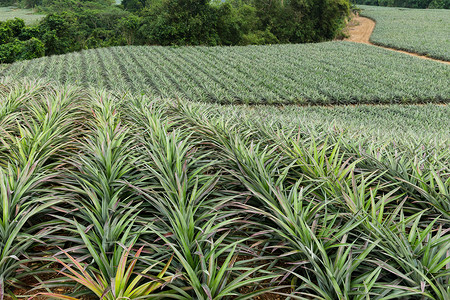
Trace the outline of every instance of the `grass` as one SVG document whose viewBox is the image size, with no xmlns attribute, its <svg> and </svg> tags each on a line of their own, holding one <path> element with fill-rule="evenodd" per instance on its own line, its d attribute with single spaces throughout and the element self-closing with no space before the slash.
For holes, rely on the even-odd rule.
<svg viewBox="0 0 450 300">
<path fill-rule="evenodd" d="M 111 89 L 123 90 L 161 97 L 180 98 L 224 104 L 235 103 L 262 104 L 294 104 L 318 105 L 341 104 L 446 103 L 450 102 L 450 89 L 447 83 L 450 78 L 450 68 L 445 65 L 366 45 L 343 42 L 330 42 L 318 44 L 258 46 L 240 47 L 188 47 L 178 48 L 139 46 L 133 47 L 119 47 L 86 51 L 59 56 L 54 56 L 13 64 L 4 70 L 3 75 L 18 77 L 47 77 L 63 83 L 73 83 Z"/>
<path fill-rule="evenodd" d="M 443 60 L 450 61 L 450 11 L 445 9 L 418 9 L 396 8 L 367 6 L 361 5 L 362 11 L 361 15 L 373 18 L 376 22 L 376 27 L 371 37 L 371 42 L 385 46 L 418 53 L 426 55 Z"/>
<path fill-rule="evenodd" d="M 24 20 L 27 25 L 32 25 L 36 23 L 46 15 L 36 14 L 33 9 L 21 9 L 16 7 L 10 6 L 8 7 L 0 7 L 0 21 L 5 21 L 9 19 L 19 18 Z"/>
<path fill-rule="evenodd" d="M 448 128 L 450 109 L 447 105 L 314 107 L 223 106 L 215 104 L 160 99 L 30 80 L 18 81 L 2 78 L 0 88 L 0 185 L 2 257 L 0 271 L 2 292 L 13 294 L 18 287 L 36 293 L 32 288 L 44 288 L 43 295 L 64 298 L 95 294 L 110 299 L 146 297 L 156 299 L 252 299 L 269 291 L 288 299 L 385 299 L 389 298 L 449 299 L 450 227 L 450 138 Z M 54 288 L 66 288 L 67 296 L 54 295 Z"/>
</svg>

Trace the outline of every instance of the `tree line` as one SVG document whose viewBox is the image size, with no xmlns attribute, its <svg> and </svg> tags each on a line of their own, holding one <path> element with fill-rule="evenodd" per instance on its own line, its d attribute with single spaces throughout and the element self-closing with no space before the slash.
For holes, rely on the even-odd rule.
<svg viewBox="0 0 450 300">
<path fill-rule="evenodd" d="M 93 48 L 126 45 L 169 45 L 173 46 L 192 45 L 238 45 L 317 42 L 333 39 L 340 35 L 350 10 L 349 0 L 188 0 L 123 0 L 122 5 L 116 5 L 108 0 L 91 1 L 75 0 L 23 0 L 18 4 L 24 7 L 36 7 L 47 16 L 37 24 L 28 27 L 22 20 L 15 19 L 0 23 L 0 62 L 9 63 L 20 60 Z M 1 0 L 0 5 L 8 5 L 10 0 Z"/>
</svg>

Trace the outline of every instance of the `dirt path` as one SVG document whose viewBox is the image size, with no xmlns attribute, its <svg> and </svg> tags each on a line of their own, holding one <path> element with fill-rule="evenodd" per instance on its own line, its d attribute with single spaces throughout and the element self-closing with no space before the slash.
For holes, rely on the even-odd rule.
<svg viewBox="0 0 450 300">
<path fill-rule="evenodd" d="M 422 55 L 415 53 L 399 50 L 383 46 L 376 45 L 370 42 L 370 37 L 375 27 L 375 22 L 371 19 L 359 16 L 354 16 L 351 21 L 348 25 L 347 30 L 349 37 L 344 40 L 348 41 L 367 44 L 402 53 L 417 57 L 424 59 L 430 60 L 450 65 L 450 62 L 432 58 Z"/>
</svg>

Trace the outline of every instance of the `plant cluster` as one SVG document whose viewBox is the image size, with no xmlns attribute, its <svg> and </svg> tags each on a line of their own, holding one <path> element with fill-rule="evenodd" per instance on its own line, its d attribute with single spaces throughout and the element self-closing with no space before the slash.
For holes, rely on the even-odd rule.
<svg viewBox="0 0 450 300">
<path fill-rule="evenodd" d="M 350 4 L 348 0 L 218 0 L 214 1 L 208 0 L 169 0 L 165 1 L 157 0 L 140 1 L 136 0 L 124 0 L 123 5 L 126 10 L 133 11 L 142 18 L 141 27 L 138 32 L 144 40 L 152 44 L 167 45 L 235 45 L 318 42 L 332 39 L 339 35 L 345 24 L 345 20 L 349 13 Z"/>
<path fill-rule="evenodd" d="M 55 12 L 50 12 L 37 23 L 26 25 L 22 19 L 16 18 L 0 22 L 0 63 L 11 63 L 15 61 L 26 60 L 33 58 L 83 50 L 83 49 L 103 47 L 118 45 L 126 45 L 129 40 L 128 27 L 127 21 L 131 18 L 129 13 L 118 8 L 109 6 L 105 7 L 101 6 L 91 8 L 82 6 L 76 10 L 60 11 L 54 7 Z M 77 3 L 72 3 L 76 7 Z"/>
<path fill-rule="evenodd" d="M 177 48 L 152 46 L 119 47 L 91 50 L 59 56 L 55 56 L 14 64 L 3 71 L 4 75 L 18 77 L 48 77 L 63 83 L 75 83 L 149 94 L 156 96 L 172 98 L 181 97 L 197 101 L 221 103 L 279 104 L 294 103 L 305 105 L 314 104 L 352 104 L 365 103 L 369 104 L 416 103 L 446 103 L 450 102 L 449 67 L 443 64 L 416 58 L 366 45 L 343 42 L 320 43 L 321 44 L 230 47 L 183 47 Z"/>
<path fill-rule="evenodd" d="M 22 19 L 15 19 L 13 20 L 9 20 L 2 22 L 0 20 L 0 63 L 11 63 L 15 61 L 31 59 L 41 57 L 45 54 L 45 46 L 40 40 L 30 36 L 26 26 Z"/>
<path fill-rule="evenodd" d="M 14 294 L 15 288 L 25 288 L 46 289 L 39 294 L 69 300 L 86 294 L 108 299 L 251 299 L 263 293 L 271 292 L 290 299 L 449 299 L 450 227 L 450 157 L 448 131 L 439 145 L 430 141 L 417 142 L 414 135 L 390 142 L 386 135 L 373 138 L 348 132 L 338 124 L 332 129 L 324 130 L 320 125 L 307 127 L 292 115 L 297 108 L 288 108 L 286 115 L 266 117 L 269 108 L 237 107 L 153 99 L 143 96 L 89 90 L 41 82 L 3 79 L 0 88 L 0 164 L 1 244 L 0 277 L 1 295 Z M 424 106 L 420 108 L 397 106 L 397 113 L 435 116 L 435 123 L 449 121 L 448 106 Z M 365 123 L 377 120 L 377 107 L 367 108 Z M 429 126 L 418 121 L 410 125 L 412 130 L 428 131 Z M 66 287 L 68 295 L 57 294 L 53 287 Z M 45 280 L 52 270 L 58 273 Z"/>
<path fill-rule="evenodd" d="M 427 9 L 410 9 L 379 7 L 360 6 L 362 9 L 361 15 L 374 19 L 377 23 L 374 31 L 370 39 L 372 43 L 380 45 L 425 55 L 450 62 L 450 42 L 448 38 L 450 34 L 450 10 L 446 9 L 433 10 Z"/>
</svg>

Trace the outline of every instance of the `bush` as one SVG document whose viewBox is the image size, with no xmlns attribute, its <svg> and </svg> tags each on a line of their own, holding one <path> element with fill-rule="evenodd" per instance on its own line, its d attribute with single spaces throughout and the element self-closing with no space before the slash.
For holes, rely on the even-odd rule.
<svg viewBox="0 0 450 300">
<path fill-rule="evenodd" d="M 24 48 L 23 46 L 23 51 L 20 57 L 20 60 L 25 60 L 37 58 L 41 57 L 45 55 L 45 46 L 43 42 L 38 39 L 34 37 L 30 39 L 24 42 L 23 41 Z"/>
<path fill-rule="evenodd" d="M 241 42 L 245 45 L 258 45 L 271 44 L 275 44 L 279 43 L 279 42 L 276 36 L 272 33 L 271 33 L 269 29 L 264 30 L 266 31 L 258 31 L 252 32 L 243 36 L 243 41 Z"/>
<path fill-rule="evenodd" d="M 271 28 L 271 32 L 283 43 L 295 43 L 318 42 L 332 39 L 340 33 L 345 23 L 345 19 L 348 15 L 350 10 L 350 3 L 346 0 L 294 0 L 276 3 L 275 5 L 273 1 L 265 0 L 267 1 L 256 1 L 255 5 L 258 9 L 263 26 L 262 30 L 266 30 L 267 28 Z"/>
<path fill-rule="evenodd" d="M 122 2 L 121 4 L 125 10 L 133 12 L 137 12 L 141 10 L 145 7 L 145 0 L 122 0 Z"/>
<path fill-rule="evenodd" d="M 5 7 L 13 5 L 16 3 L 16 0 L 0 0 L 0 7 Z"/>
<path fill-rule="evenodd" d="M 150 1 L 150 5 L 142 11 L 144 15 L 143 23 L 140 32 L 150 44 L 173 45 L 215 45 L 219 44 L 224 45 L 281 43 L 317 42 L 332 39 L 340 33 L 350 10 L 350 4 L 348 0 L 283 0 L 230 0 L 223 2 L 198 1 L 186 0 L 169 0 L 164 2 L 156 1 Z"/>
<path fill-rule="evenodd" d="M 228 2 L 226 2 L 214 7 L 217 15 L 216 29 L 222 45 L 258 44 L 260 41 L 254 43 L 249 40 L 253 40 L 249 37 L 258 35 L 258 28 L 259 22 L 256 8 L 248 4 L 234 5 Z"/>
<path fill-rule="evenodd" d="M 23 60 L 32 59 L 44 56 L 45 52 L 45 47 L 43 43 L 39 40 L 35 38 L 31 38 L 30 40 L 26 41 L 21 41 L 17 39 L 5 44 L 0 45 L 0 63 L 11 63 L 17 61 Z"/>
<path fill-rule="evenodd" d="M 7 43 L 12 39 L 13 35 L 12 29 L 3 22 L 0 22 L 0 45 L 2 45 Z"/>
<path fill-rule="evenodd" d="M 15 18 L 15 19 L 4 21 L 6 22 L 0 22 L 0 44 L 3 44 L 8 43 L 12 41 L 18 36 L 19 36 L 22 31 L 25 27 L 25 22 L 21 19 Z"/>
<path fill-rule="evenodd" d="M 210 5 L 208 0 L 169 0 L 155 4 L 143 12 L 144 16 L 144 24 L 140 31 L 143 36 L 147 41 L 147 43 L 165 45 L 216 45 L 220 43 L 216 28 L 216 15 Z"/>
<path fill-rule="evenodd" d="M 35 27 L 26 27 L 23 20 L 16 18 L 12 20 L 8 20 L 4 22 L 0 22 L 0 63 L 11 63 L 15 61 L 35 58 L 43 56 L 45 53 L 45 49 L 44 45 L 36 36 L 38 32 Z"/>
<path fill-rule="evenodd" d="M 131 16 L 124 17 L 119 20 L 118 24 L 117 31 L 120 32 L 125 40 L 127 45 L 131 45 L 135 44 L 136 38 L 137 33 L 138 35 L 138 30 L 141 24 L 141 19 L 138 17 L 133 15 L 129 15 Z"/>
<path fill-rule="evenodd" d="M 45 49 L 46 55 L 62 54 L 71 51 L 80 50 L 80 45 L 76 41 L 77 29 L 75 16 L 68 13 L 62 14 L 51 14 L 45 17 L 41 22 L 39 27 L 42 34 L 41 38 L 45 45 Z"/>
</svg>

